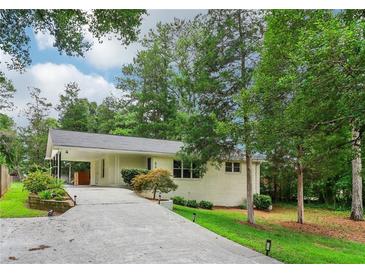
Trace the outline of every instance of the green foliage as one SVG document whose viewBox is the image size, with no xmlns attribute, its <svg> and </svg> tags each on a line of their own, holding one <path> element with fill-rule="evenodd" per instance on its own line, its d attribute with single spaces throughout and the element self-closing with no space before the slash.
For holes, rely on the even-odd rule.
<svg viewBox="0 0 365 274">
<path fill-rule="evenodd" d="M 269 209 L 270 206 L 272 206 L 272 200 L 270 196 L 266 195 L 258 194 L 254 194 L 253 199 L 254 206 L 258 209 L 262 210 L 266 210 Z"/>
<path fill-rule="evenodd" d="M 48 185 L 52 182 L 53 182 L 54 178 L 48 173 L 37 170 L 28 174 L 26 178 L 23 180 L 24 188 L 27 190 L 32 193 L 38 193 L 48 189 Z"/>
<path fill-rule="evenodd" d="M 49 172 L 49 168 L 44 166 L 42 166 L 35 164 L 31 164 L 28 168 L 28 172 L 32 173 L 38 171 L 42 172 L 44 173 Z"/>
<path fill-rule="evenodd" d="M 65 94 L 60 94 L 60 102 L 56 109 L 58 110 L 59 114 L 59 122 L 62 129 L 86 132 L 94 132 L 96 129 L 94 112 L 96 111 L 94 103 L 89 102 L 86 98 L 79 98 L 80 89 L 77 83 L 72 82 L 65 85 Z"/>
<path fill-rule="evenodd" d="M 209 201 L 207 201 L 203 200 L 199 202 L 199 207 L 205 209 L 212 209 L 213 207 L 213 203 Z"/>
<path fill-rule="evenodd" d="M 0 15 L 1 19 L 0 24 L 0 49 L 12 57 L 11 68 L 21 70 L 31 63 L 29 48 L 30 38 L 28 28 L 32 28 L 36 32 L 48 32 L 55 40 L 54 45 L 60 52 L 72 56 L 83 56 L 86 51 L 92 46 L 85 38 L 87 31 L 100 40 L 107 35 L 117 37 L 121 42 L 121 44 L 128 44 L 137 39 L 139 31 L 138 28 L 142 19 L 142 15 L 147 12 L 144 10 L 127 10 L 123 9 L 117 10 L 93 10 L 91 14 L 90 11 L 72 9 L 62 10 L 29 10 L 1 10 Z"/>
<path fill-rule="evenodd" d="M 148 170 L 146 169 L 138 169 L 135 168 L 131 169 L 122 169 L 121 172 L 122 177 L 125 183 L 129 185 L 132 185 L 132 182 L 133 178 L 139 175 L 143 174 L 147 174 L 148 172 Z"/>
<path fill-rule="evenodd" d="M 53 189 L 62 189 L 62 191 L 64 187 L 64 183 L 62 179 L 58 179 L 53 177 L 51 181 L 50 182 L 49 184 L 48 182 L 47 188 L 52 190 Z"/>
<path fill-rule="evenodd" d="M 188 201 L 184 200 L 186 199 L 180 196 L 174 196 L 173 198 L 172 196 L 173 204 L 185 206 L 187 202 Z"/>
<path fill-rule="evenodd" d="M 38 196 L 43 200 L 48 200 L 52 199 L 53 195 L 52 197 L 52 192 L 49 190 L 44 190 L 40 192 L 39 191 Z"/>
<path fill-rule="evenodd" d="M 58 200 L 63 200 L 65 199 L 66 191 L 62 188 L 53 188 L 55 189 L 50 189 L 51 195 L 53 199 Z"/>
<path fill-rule="evenodd" d="M 194 208 L 198 208 L 199 205 L 196 200 L 187 200 L 186 205 L 188 207 Z"/>
<path fill-rule="evenodd" d="M 66 191 L 62 188 L 50 188 L 48 189 L 38 193 L 38 195 L 41 199 L 46 200 L 54 199 L 55 200 L 63 200 L 65 199 Z"/>
<path fill-rule="evenodd" d="M 125 65 L 122 69 L 123 73 L 119 78 L 118 87 L 129 91 L 128 102 L 128 111 L 132 114 L 133 122 L 128 124 L 132 127 L 132 133 L 139 136 L 164 139 L 173 139 L 177 138 L 179 129 L 175 123 L 177 115 L 177 100 L 175 95 L 170 91 L 172 78 L 174 74 L 172 64 L 174 60 L 173 49 L 174 49 L 173 38 L 174 35 L 173 28 L 170 24 L 163 24 L 159 23 L 156 30 L 150 32 L 146 38 L 142 41 L 143 50 L 140 51 L 132 64 Z"/>
<path fill-rule="evenodd" d="M 24 188 L 30 192 L 34 193 L 39 195 L 41 199 L 51 199 L 62 200 L 66 193 L 64 189 L 64 185 L 62 180 L 52 177 L 48 172 L 44 172 L 40 170 L 36 170 L 36 171 L 29 173 L 27 177 L 23 180 Z"/>
<path fill-rule="evenodd" d="M 150 171 L 146 174 L 141 174 L 137 176 L 132 179 L 132 183 L 134 190 L 139 192 L 152 190 L 153 194 L 153 199 L 155 199 L 156 193 L 158 190 L 162 193 L 167 193 L 176 190 L 178 186 L 174 182 L 171 177 L 170 171 L 161 168 L 157 168 Z"/>
<path fill-rule="evenodd" d="M 0 71 L 0 111 L 6 110 L 10 110 L 13 108 L 14 104 L 12 100 L 13 100 L 15 89 L 11 81 L 7 79 L 6 78 L 3 72 Z"/>
<path fill-rule="evenodd" d="M 37 88 L 33 88 L 30 93 L 32 101 L 28 103 L 26 108 L 24 112 L 28 123 L 26 127 L 21 129 L 20 134 L 21 138 L 24 143 L 28 164 L 33 165 L 34 164 L 43 167 L 47 166 L 48 164 L 45 159 L 46 149 L 48 134 L 49 129 L 57 127 L 58 125 L 56 120 L 48 117 L 52 105 L 48 102 L 46 98 L 41 96 L 41 90 Z"/>
<path fill-rule="evenodd" d="M 2 163 L 7 165 L 10 169 L 16 171 L 17 174 L 21 174 L 20 169 L 22 168 L 23 164 L 24 150 L 23 152 L 24 147 L 19 135 L 16 130 L 15 124 L 13 119 L 4 114 L 0 113 L 0 155 Z"/>
</svg>

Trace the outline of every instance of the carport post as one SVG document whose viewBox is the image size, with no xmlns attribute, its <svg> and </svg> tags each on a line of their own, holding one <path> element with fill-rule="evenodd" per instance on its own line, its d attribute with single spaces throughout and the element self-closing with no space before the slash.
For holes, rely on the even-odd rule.
<svg viewBox="0 0 365 274">
<path fill-rule="evenodd" d="M 61 152 L 58 152 L 57 157 L 57 178 L 60 179 L 61 175 Z"/>
</svg>

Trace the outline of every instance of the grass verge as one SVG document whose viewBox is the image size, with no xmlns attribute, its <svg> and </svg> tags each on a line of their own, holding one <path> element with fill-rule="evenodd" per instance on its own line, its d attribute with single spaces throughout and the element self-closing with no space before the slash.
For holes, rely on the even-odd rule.
<svg viewBox="0 0 365 274">
<path fill-rule="evenodd" d="M 28 191 L 23 189 L 23 184 L 15 182 L 11 184 L 10 188 L 0 200 L 0 218 L 7 218 L 30 217 L 35 217 L 44 216 L 48 215 L 46 211 L 31 209 L 27 207 Z"/>
<path fill-rule="evenodd" d="M 297 232 L 281 226 L 275 223 L 271 223 L 264 219 L 256 217 L 257 225 L 253 226 L 246 222 L 246 215 L 241 212 L 225 210 L 210 210 L 196 209 L 174 205 L 174 211 L 184 217 L 191 220 L 193 212 L 197 213 L 197 223 L 202 226 L 220 235 L 240 244 L 253 249 L 261 253 L 265 253 L 265 245 L 266 239 L 272 239 L 272 248 L 270 256 L 286 263 L 303 263 L 305 264 L 316 263 L 320 264 L 325 263 L 365 263 L 365 244 L 302 232 Z"/>
</svg>

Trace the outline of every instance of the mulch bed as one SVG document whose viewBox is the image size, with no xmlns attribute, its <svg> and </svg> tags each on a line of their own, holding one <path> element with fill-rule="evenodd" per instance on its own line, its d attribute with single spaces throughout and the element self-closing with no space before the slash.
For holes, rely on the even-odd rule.
<svg viewBox="0 0 365 274">
<path fill-rule="evenodd" d="M 274 206 L 273 212 L 268 212 L 255 210 L 255 216 L 265 220 L 269 224 L 276 224 L 294 231 L 326 236 L 335 238 L 363 243 L 365 243 L 365 221 L 354 221 L 347 217 L 343 214 L 339 214 L 329 210 L 321 210 L 309 208 L 305 209 L 305 223 L 303 224 L 296 223 L 296 209 L 277 207 Z M 246 210 L 236 208 L 214 207 L 218 210 L 231 211 L 246 213 Z M 270 225 L 253 225 L 261 230 L 270 230 Z M 248 223 L 243 221 L 239 221 L 240 224 L 248 225 Z"/>
</svg>

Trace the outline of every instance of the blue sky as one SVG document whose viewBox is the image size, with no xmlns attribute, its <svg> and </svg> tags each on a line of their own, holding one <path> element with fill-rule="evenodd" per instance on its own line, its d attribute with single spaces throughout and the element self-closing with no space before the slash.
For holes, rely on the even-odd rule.
<svg viewBox="0 0 365 274">
<path fill-rule="evenodd" d="M 0 68 L 13 82 L 17 90 L 14 99 L 16 109 L 8 113 L 16 122 L 20 126 L 24 126 L 26 121 L 22 114 L 27 102 L 31 101 L 30 100 L 28 87 L 36 87 L 41 89 L 44 95 L 52 104 L 54 108 L 57 105 L 59 96 L 63 91 L 66 84 L 72 81 L 78 82 L 81 90 L 80 96 L 99 103 L 107 96 L 113 94 L 117 96 L 121 96 L 121 91 L 115 88 L 116 77 L 120 75 L 122 65 L 132 62 L 133 58 L 141 47 L 139 43 L 133 43 L 127 47 L 123 46 L 115 39 L 110 40 L 106 39 L 100 44 L 97 40 L 92 38 L 91 35 L 87 35 L 86 39 L 94 44 L 92 49 L 86 53 L 84 58 L 78 57 L 71 57 L 59 54 L 58 50 L 53 47 L 53 37 L 46 33 L 39 33 L 35 34 L 31 29 L 29 31 L 31 37 L 30 50 L 32 63 L 23 74 L 15 71 L 8 71 L 4 63 L 9 58 L 0 51 Z M 148 10 L 149 15 L 145 16 L 142 21 L 140 37 L 143 37 L 149 30 L 154 28 L 158 22 L 171 22 L 174 18 L 187 19 L 193 19 L 197 14 L 206 12 L 206 10 Z M 56 112 L 53 108 L 49 116 L 58 117 Z"/>
</svg>

